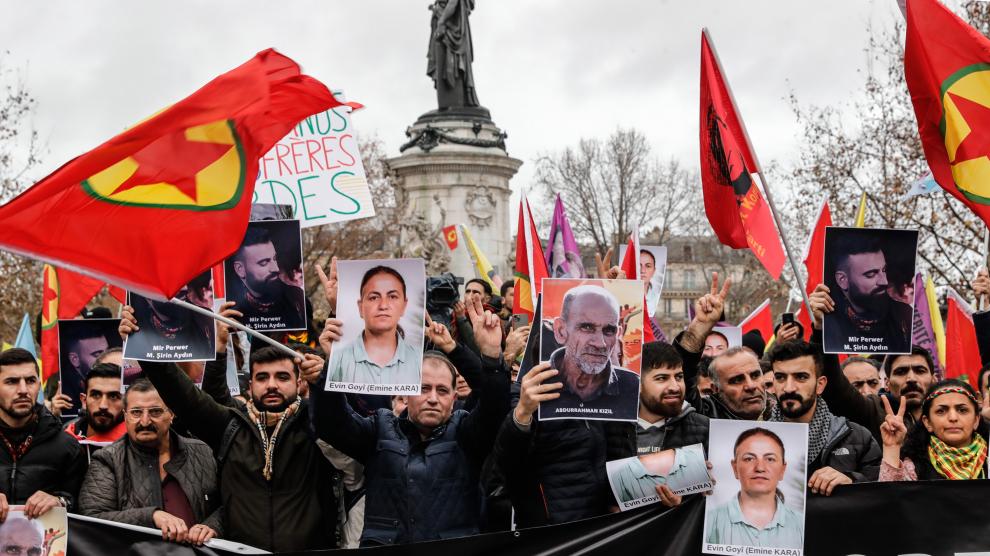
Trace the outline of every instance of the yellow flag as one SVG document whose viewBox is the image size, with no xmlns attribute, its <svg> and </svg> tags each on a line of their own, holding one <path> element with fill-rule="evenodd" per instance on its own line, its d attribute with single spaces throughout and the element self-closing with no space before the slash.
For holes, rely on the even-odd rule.
<svg viewBox="0 0 990 556">
<path fill-rule="evenodd" d="M 855 222 L 855 227 L 860 228 L 865 227 L 866 205 L 866 201 L 867 197 L 864 191 L 861 196 L 860 202 Z"/>
<path fill-rule="evenodd" d="M 0 351 L 6 351 L 9 349 L 13 348 L 13 346 L 7 342 L 2 342 L 2 346 L 0 346 Z"/>
<path fill-rule="evenodd" d="M 497 276 L 494 269 L 484 254 L 480 250 L 475 243 L 466 226 L 462 224 L 460 226 L 471 257 L 477 269 L 478 277 L 488 282 L 495 293 L 499 292 L 502 282 L 501 278 Z"/>
<path fill-rule="evenodd" d="M 945 360 L 946 340 L 945 331 L 933 283 L 930 277 L 926 277 L 925 286 L 925 291 L 930 313 L 932 327 L 935 338 L 937 358 L 942 368 L 945 369 Z"/>
</svg>

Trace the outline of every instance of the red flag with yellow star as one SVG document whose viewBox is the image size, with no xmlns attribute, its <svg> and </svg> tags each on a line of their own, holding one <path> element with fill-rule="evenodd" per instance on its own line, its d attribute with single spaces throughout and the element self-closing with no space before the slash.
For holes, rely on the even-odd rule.
<svg viewBox="0 0 990 556">
<path fill-rule="evenodd" d="M 990 226 L 990 105 L 990 41 L 936 0 L 908 0 L 907 5 L 907 25 L 905 55 L 905 77 L 912 99 L 925 154 L 935 180 L 941 187 L 965 204 Z"/>
<path fill-rule="evenodd" d="M 248 221 L 258 159 L 305 117 L 341 104 L 321 82 L 302 74 L 296 62 L 270 49 L 260 53 L 246 63 L 218 77 L 188 97 L 69 162 L 0 209 L 0 248 L 51 262 L 152 298 L 170 298 L 191 279 L 237 250 Z"/>
<path fill-rule="evenodd" d="M 43 283 L 42 316 L 40 335 L 43 380 L 47 381 L 49 377 L 57 374 L 59 370 L 58 320 L 78 317 L 89 301 L 100 292 L 104 285 L 103 281 L 46 264 L 43 268 Z"/>
</svg>

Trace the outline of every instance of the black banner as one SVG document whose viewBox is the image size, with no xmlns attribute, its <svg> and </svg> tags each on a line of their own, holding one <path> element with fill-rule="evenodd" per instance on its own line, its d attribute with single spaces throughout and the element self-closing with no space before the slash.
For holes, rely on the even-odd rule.
<svg viewBox="0 0 990 556">
<path fill-rule="evenodd" d="M 986 509 L 990 494 L 990 480 L 902 483 L 872 483 L 839 488 L 833 497 L 809 497 L 806 521 L 805 556 L 953 556 L 964 553 L 990 553 L 990 514 Z M 403 546 L 362 549 L 361 553 L 392 556 L 405 555 L 453 556 L 476 555 L 506 556 L 523 555 L 689 556 L 700 555 L 705 498 L 693 495 L 681 507 L 668 511 L 654 507 L 565 524 Z M 111 525 L 70 519 L 69 552 L 72 556 L 101 556 L 107 554 L 131 554 L 144 556 L 213 555 L 223 556 L 231 553 L 223 550 L 193 549 L 163 542 L 145 533 L 120 529 Z M 329 550 L 295 554 L 336 556 L 353 555 L 353 550 Z"/>
</svg>

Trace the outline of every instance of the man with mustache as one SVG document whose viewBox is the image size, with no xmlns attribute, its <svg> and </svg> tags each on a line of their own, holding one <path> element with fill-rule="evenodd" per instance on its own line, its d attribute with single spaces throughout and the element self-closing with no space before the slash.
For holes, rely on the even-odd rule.
<svg viewBox="0 0 990 556">
<path fill-rule="evenodd" d="M 188 426 L 189 432 L 212 448 L 217 458 L 225 538 L 274 552 L 332 548 L 336 511 L 330 481 L 331 468 L 315 443 L 307 402 L 298 395 L 301 372 L 323 368 L 323 359 L 311 353 L 293 358 L 275 347 L 264 347 L 251 353 L 247 405 L 221 405 L 200 388 L 176 364 L 142 361 L 142 368 L 169 409 Z M 226 372 L 228 335 L 217 335 L 216 359 L 207 363 L 209 374 Z M 125 337 L 138 329 L 131 306 L 124 306 L 119 331 Z"/>
<path fill-rule="evenodd" d="M 160 529 L 164 540 L 200 545 L 221 533 L 221 513 L 215 462 L 212 450 L 202 441 L 184 437 L 171 430 L 173 416 L 152 384 L 146 379 L 139 379 L 128 390 L 124 398 L 127 435 L 94 454 L 79 495 L 79 510 L 85 515 L 113 521 Z"/>
<path fill-rule="evenodd" d="M 75 438 L 63 432 L 60 421 L 47 410 L 44 405 L 36 402 L 40 388 L 39 369 L 36 358 L 24 348 L 12 348 L 0 353 L 0 520 L 6 518 L 10 505 L 23 505 L 26 518 L 37 518 L 56 507 L 65 507 L 72 511 L 87 465 L 85 453 Z"/>
<path fill-rule="evenodd" d="M 909 355 L 887 355 L 882 368 L 887 378 L 888 392 L 863 396 L 849 381 L 842 372 L 837 356 L 833 354 L 823 354 L 824 373 L 829 381 L 821 396 L 836 414 L 841 415 L 867 428 L 878 442 L 882 442 L 879 426 L 886 420 L 886 412 L 882 398 L 886 397 L 896 412 L 901 402 L 906 403 L 905 424 L 909 427 L 920 419 L 924 394 L 935 381 L 933 371 L 934 365 L 930 352 L 919 346 L 911 346 Z M 837 306 L 833 299 L 827 286 L 819 284 L 809 297 L 813 319 L 812 343 L 819 351 L 823 351 L 821 327 L 824 316 L 837 310 Z"/>
<path fill-rule="evenodd" d="M 639 377 L 634 372 L 618 367 L 613 367 L 610 358 L 618 338 L 619 326 L 619 303 L 609 291 L 598 285 L 583 285 L 570 289 L 563 298 L 560 316 L 554 320 L 553 328 L 555 340 L 562 346 L 550 355 L 550 365 L 561 373 L 547 383 L 560 382 L 564 384 L 557 399 L 542 403 L 541 410 L 543 417 L 556 416 L 621 420 L 632 420 L 636 418 L 638 406 Z"/>
<path fill-rule="evenodd" d="M 127 430 L 124 423 L 123 398 L 121 394 L 121 372 L 119 366 L 108 363 L 96 363 L 85 380 L 85 392 L 79 395 L 85 412 L 65 425 L 65 431 L 79 440 L 88 440 L 98 442 L 114 442 L 126 434 Z"/>
<path fill-rule="evenodd" d="M 910 305 L 894 299 L 888 294 L 887 261 L 879 241 L 866 230 L 861 232 L 846 230 L 837 242 L 833 250 L 840 255 L 834 260 L 833 274 L 829 277 L 836 287 L 835 310 L 828 315 L 826 346 L 835 347 L 863 342 L 858 338 L 871 338 L 869 345 L 884 346 L 888 352 L 905 352 L 910 350 L 913 312 Z"/>
<path fill-rule="evenodd" d="M 877 481 L 882 453 L 878 444 L 864 427 L 832 413 L 827 404 L 820 396 L 828 381 L 824 374 L 823 355 L 812 345 L 799 339 L 775 343 L 766 355 L 772 368 L 778 405 L 773 406 L 770 420 L 808 424 L 808 488 L 816 494 L 831 495 L 836 486 L 858 482 Z"/>
<path fill-rule="evenodd" d="M 300 288 L 283 282 L 280 278 L 275 246 L 267 230 L 253 221 L 248 227 L 241 246 L 228 262 L 228 277 L 231 269 L 239 280 L 229 280 L 227 293 L 230 300 L 235 302 L 235 308 L 243 314 L 241 321 L 250 327 L 263 329 L 294 330 L 305 329 L 305 296 Z"/>
</svg>

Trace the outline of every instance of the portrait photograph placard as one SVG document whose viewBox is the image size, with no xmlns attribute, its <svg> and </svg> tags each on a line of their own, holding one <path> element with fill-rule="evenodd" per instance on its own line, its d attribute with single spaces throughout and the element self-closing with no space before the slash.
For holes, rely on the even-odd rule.
<svg viewBox="0 0 990 556">
<path fill-rule="evenodd" d="M 301 228 L 298 220 L 262 220 L 249 222 L 242 244 L 224 263 L 225 292 L 227 301 L 235 302 L 234 308 L 243 314 L 242 323 L 257 331 L 286 331 L 303 330 L 307 328 L 304 275 L 302 268 Z"/>
<path fill-rule="evenodd" d="M 706 498 L 702 545 L 702 552 L 706 554 L 750 554 L 777 553 L 801 556 L 803 551 L 805 525 L 808 437 L 808 424 L 802 423 L 766 422 L 711 419 L 709 435 L 709 460 L 712 465 L 711 472 L 715 485 L 711 495 Z M 757 549 L 768 549 L 772 552 L 762 552 Z"/>
<path fill-rule="evenodd" d="M 167 362 L 206 361 L 215 359 L 216 321 L 208 316 L 200 314 L 174 303 L 150 299 L 133 292 L 128 292 L 127 303 L 131 306 L 139 329 L 124 340 L 123 357 L 139 361 L 160 361 Z M 197 277 L 176 294 L 177 298 L 212 312 L 214 303 L 213 278 L 212 271 L 208 270 Z"/>
<path fill-rule="evenodd" d="M 331 391 L 384 395 L 416 395 L 420 393 L 424 338 L 424 321 L 426 312 L 425 267 L 422 259 L 389 259 L 337 261 L 338 283 L 337 316 L 343 323 L 342 337 L 332 345 L 325 389 Z"/>
<path fill-rule="evenodd" d="M 82 405 L 80 394 L 84 392 L 86 377 L 99 356 L 108 349 L 122 346 L 122 341 L 118 331 L 120 319 L 95 318 L 97 319 L 61 319 L 57 322 L 59 343 L 59 376 L 61 392 L 72 400 L 72 407 L 62 411 L 62 416 L 71 416 L 78 415 Z"/>
<path fill-rule="evenodd" d="M 607 462 L 606 471 L 612 491 L 621 511 L 625 511 L 661 502 L 656 488 L 664 484 L 676 495 L 685 495 L 710 491 L 714 484 L 708 472 L 703 446 L 701 443 L 678 448 L 659 451 Z"/>
<path fill-rule="evenodd" d="M 643 318 L 643 283 L 637 280 L 563 279 L 544 279 L 542 283 L 540 361 L 549 362 L 560 373 L 550 381 L 564 382 L 558 399 L 541 402 L 538 414 L 540 420 L 571 418 L 604 420 L 635 421 L 638 413 L 639 393 L 639 372 L 642 352 Z"/>
<path fill-rule="evenodd" d="M 910 354 L 912 342 L 914 294 L 918 235 L 917 230 L 827 227 L 825 234 L 824 265 L 824 282 L 835 305 L 834 310 L 824 315 L 823 330 L 825 353 L 893 354 Z"/>
</svg>

